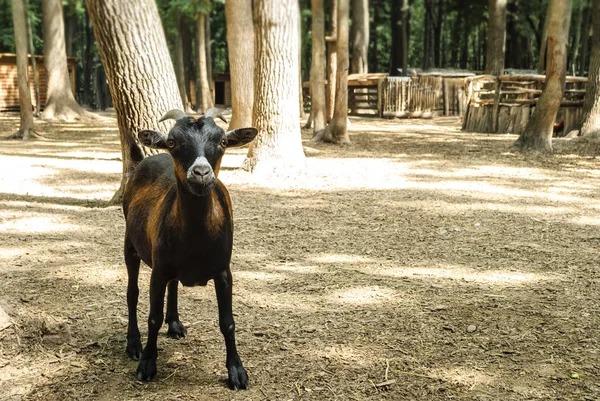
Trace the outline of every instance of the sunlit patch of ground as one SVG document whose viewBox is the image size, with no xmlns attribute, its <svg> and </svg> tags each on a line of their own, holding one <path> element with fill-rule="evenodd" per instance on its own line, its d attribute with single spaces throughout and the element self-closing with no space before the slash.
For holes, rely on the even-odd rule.
<svg viewBox="0 0 600 401">
<path fill-rule="evenodd" d="M 11 314 L 13 326 L 0 332 L 0 399 L 135 399 L 154 400 L 176 399 L 447 400 L 595 400 L 600 392 L 600 345 L 599 280 L 600 170 L 596 161 L 597 143 L 556 140 L 557 154 L 551 157 L 508 153 L 515 136 L 463 133 L 457 118 L 426 120 L 351 119 L 350 146 L 308 144 L 312 133 L 304 131 L 303 143 L 320 151 L 307 158 L 306 170 L 287 180 L 267 182 L 240 170 L 246 149 L 235 149 L 224 157 L 220 177 L 228 186 L 233 200 L 236 232 L 232 262 L 238 347 L 250 375 L 251 390 L 234 394 L 225 388 L 225 349 L 218 325 L 214 285 L 180 289 L 180 314 L 189 336 L 176 342 L 160 336 L 157 382 L 143 385 L 135 379 L 136 364 L 125 356 L 127 274 L 122 259 L 123 218 L 119 207 L 100 208 L 118 186 L 121 170 L 119 140 L 114 118 L 105 120 L 70 124 L 36 122 L 46 141 L 4 141 L 0 150 L 0 305 Z M 150 270 L 143 267 L 140 273 L 139 327 L 145 340 Z M 7 135 L 17 128 L 17 115 L 0 114 L 0 135 Z"/>
</svg>

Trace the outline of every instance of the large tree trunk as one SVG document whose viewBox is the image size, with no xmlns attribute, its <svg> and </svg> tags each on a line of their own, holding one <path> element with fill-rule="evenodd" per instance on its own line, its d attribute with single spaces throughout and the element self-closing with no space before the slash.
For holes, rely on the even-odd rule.
<svg viewBox="0 0 600 401">
<path fill-rule="evenodd" d="M 10 138 L 27 140 L 34 136 L 34 127 L 30 88 L 29 85 L 29 77 L 27 55 L 28 51 L 26 23 L 26 11 L 22 0 L 11 0 L 12 8 L 13 25 L 15 41 L 19 97 L 20 111 L 20 129 Z"/>
<path fill-rule="evenodd" d="M 488 25 L 486 59 L 485 74 L 495 75 L 498 76 L 503 74 L 504 67 L 505 53 L 506 23 L 506 14 L 507 0 L 488 0 Z"/>
<path fill-rule="evenodd" d="M 328 55 L 326 97 L 326 114 L 328 123 L 333 117 L 335 105 L 336 87 L 337 63 L 337 15 L 338 11 L 337 0 L 331 0 L 330 3 L 331 8 L 330 19 L 330 35 L 326 37 Z"/>
<path fill-rule="evenodd" d="M 326 123 L 325 83 L 325 74 L 326 70 L 325 57 L 325 27 L 324 4 L 324 0 L 312 0 L 312 61 L 310 74 L 311 96 L 311 115 L 313 122 L 313 131 L 314 135 L 325 129 Z"/>
<path fill-rule="evenodd" d="M 42 0 L 42 19 L 44 42 L 44 61 L 47 74 L 47 99 L 42 118 L 47 119 L 55 119 L 67 121 L 96 118 L 95 114 L 88 112 L 79 105 L 74 98 L 68 71 L 66 54 L 62 4 L 61 0 Z"/>
<path fill-rule="evenodd" d="M 206 50 L 206 40 L 205 13 L 198 13 L 196 19 L 196 40 L 198 63 L 198 71 L 201 90 L 201 110 L 197 110 L 202 112 L 214 106 L 211 93 L 207 67 Z"/>
<path fill-rule="evenodd" d="M 593 0 L 591 15 L 592 27 L 593 32 L 591 40 L 591 49 L 588 80 L 583 108 L 583 115 L 581 131 L 582 135 L 590 137 L 600 137 L 600 0 Z"/>
<path fill-rule="evenodd" d="M 133 137 L 142 129 L 157 129 L 167 130 L 170 125 L 166 122 L 158 123 L 158 119 L 167 111 L 175 108 L 183 109 L 174 72 L 157 7 L 154 0 L 138 0 L 134 2 L 115 0 L 86 0 L 86 3 L 107 75 L 111 94 L 117 117 L 120 132 L 123 166 L 123 175 L 120 187 L 111 201 L 114 205 L 121 202 L 124 185 L 132 166 L 132 146 L 136 146 Z M 140 148 L 145 155 L 152 153 L 146 148 Z M 139 41 L 143 37 L 143 45 Z"/>
<path fill-rule="evenodd" d="M 567 57 L 568 37 L 570 23 L 572 0 L 550 0 L 546 19 L 548 27 L 547 34 L 547 47 L 546 76 L 545 87 L 538 101 L 534 111 L 523 132 L 513 146 L 513 150 L 530 150 L 542 152 L 552 152 L 552 144 L 553 125 L 563 96 L 564 89 Z"/>
<path fill-rule="evenodd" d="M 232 104 L 232 114 L 229 129 L 252 126 L 252 116 L 254 97 L 254 85 L 253 81 L 254 71 L 254 37 L 252 17 L 252 2 L 245 0 L 229 0 L 225 2 L 227 41 L 229 58 Z"/>
<path fill-rule="evenodd" d="M 348 113 L 348 82 L 349 60 L 349 28 L 348 24 L 349 10 L 349 0 L 337 0 L 338 9 L 337 16 L 337 71 L 336 82 L 335 105 L 333 117 L 326 129 L 314 138 L 315 141 L 321 141 L 337 143 L 350 143 L 347 129 Z"/>
<path fill-rule="evenodd" d="M 265 178 L 275 176 L 293 177 L 304 167 L 305 159 L 302 146 L 299 122 L 298 91 L 298 16 L 299 10 L 297 1 L 254 0 L 255 69 L 254 79 L 255 89 L 253 124 L 259 132 L 255 140 L 251 143 L 247 157 L 244 163 L 244 168 Z"/>
<path fill-rule="evenodd" d="M 352 53 L 351 72 L 356 73 L 363 74 L 368 72 L 368 55 L 369 33 L 369 13 L 368 0 L 352 0 L 352 28 L 353 32 L 352 37 Z"/>
</svg>

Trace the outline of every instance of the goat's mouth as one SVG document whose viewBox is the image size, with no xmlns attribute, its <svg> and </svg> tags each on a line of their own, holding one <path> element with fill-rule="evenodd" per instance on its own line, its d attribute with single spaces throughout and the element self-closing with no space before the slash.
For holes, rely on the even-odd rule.
<svg viewBox="0 0 600 401">
<path fill-rule="evenodd" d="M 210 180 L 202 181 L 191 180 L 187 179 L 186 185 L 189 191 L 193 194 L 197 196 L 204 196 L 208 194 L 210 190 L 214 183 L 214 179 Z"/>
</svg>

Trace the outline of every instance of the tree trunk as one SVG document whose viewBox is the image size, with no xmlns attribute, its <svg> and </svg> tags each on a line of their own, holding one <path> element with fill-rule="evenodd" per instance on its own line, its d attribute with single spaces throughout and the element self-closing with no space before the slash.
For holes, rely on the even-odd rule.
<svg viewBox="0 0 600 401">
<path fill-rule="evenodd" d="M 587 62 L 590 37 L 590 28 L 592 11 L 591 13 L 588 6 L 586 8 L 585 22 L 584 24 L 582 33 L 581 50 L 580 52 L 581 56 L 579 60 L 579 69 L 578 67 L 579 74 L 583 76 L 585 73 L 585 68 L 589 65 Z"/>
<path fill-rule="evenodd" d="M 336 87 L 337 63 L 337 24 L 338 22 L 337 17 L 338 11 L 337 0 L 331 0 L 330 3 L 331 8 L 330 19 L 330 35 L 326 37 L 328 56 L 326 98 L 326 112 L 328 123 L 333 117 L 334 109 L 335 105 Z"/>
<path fill-rule="evenodd" d="M 553 125 L 563 96 L 565 81 L 569 27 L 570 23 L 572 0 L 550 0 L 546 19 L 548 27 L 547 36 L 547 47 L 546 76 L 545 87 L 529 120 L 523 132 L 513 146 L 513 150 L 530 150 L 542 152 L 552 152 L 552 144 Z"/>
<path fill-rule="evenodd" d="M 379 64 L 378 55 L 379 47 L 377 29 L 380 23 L 380 11 L 379 9 L 380 5 L 379 0 L 370 0 L 373 8 L 373 23 L 370 27 L 371 31 L 370 37 L 372 38 L 372 47 L 370 55 L 370 61 L 371 71 L 379 72 Z"/>
<path fill-rule="evenodd" d="M 325 27 L 324 4 L 324 0 L 312 0 L 312 61 L 310 74 L 311 96 L 311 115 L 313 122 L 313 135 L 317 134 L 321 131 L 325 129 L 326 122 L 325 85 L 325 74 L 326 70 L 325 59 Z"/>
<path fill-rule="evenodd" d="M 600 0 L 593 0 L 591 14 L 592 28 L 591 49 L 588 80 L 583 108 L 583 114 L 581 131 L 581 135 L 591 137 L 600 137 Z"/>
<path fill-rule="evenodd" d="M 487 74 L 499 76 L 503 74 L 504 67 L 505 53 L 506 23 L 506 14 L 507 0 L 488 0 L 488 22 L 486 59 L 485 74 Z"/>
<path fill-rule="evenodd" d="M 424 24 L 423 22 L 424 31 L 423 38 L 424 36 L 423 45 L 423 59 L 422 66 L 423 70 L 427 70 L 431 68 L 430 59 L 430 51 L 429 47 L 431 42 L 430 39 L 430 35 L 432 35 L 431 13 L 430 11 L 433 6 L 433 0 L 425 0 Z"/>
<path fill-rule="evenodd" d="M 186 84 L 186 64 L 184 56 L 184 50 L 186 33 L 184 32 L 187 28 L 183 16 L 179 13 L 177 13 L 176 20 L 176 26 L 178 35 L 175 39 L 175 70 L 178 87 L 182 102 L 185 111 L 191 113 L 192 111 L 187 93 Z"/>
<path fill-rule="evenodd" d="M 250 145 L 247 157 L 244 162 L 244 169 L 265 178 L 274 176 L 293 177 L 305 166 L 305 158 L 302 146 L 299 122 L 298 92 L 298 18 L 299 10 L 297 1 L 254 0 L 255 74 L 254 72 L 255 95 L 253 119 L 253 126 L 258 129 L 258 136 Z"/>
<path fill-rule="evenodd" d="M 325 130 L 314 138 L 315 141 L 320 141 L 338 143 L 350 143 L 347 129 L 348 113 L 348 82 L 349 60 L 349 27 L 348 23 L 349 15 L 349 0 L 337 0 L 338 11 L 337 12 L 337 73 L 336 82 L 335 105 L 333 117 Z"/>
<path fill-rule="evenodd" d="M 442 29 L 444 10 L 444 0 L 438 0 L 438 4 L 437 10 L 436 21 L 434 27 L 434 63 L 435 67 L 442 67 L 440 54 L 441 50 L 442 33 Z"/>
<path fill-rule="evenodd" d="M 572 69 L 574 76 L 576 73 L 576 69 L 578 64 L 577 61 L 579 54 L 579 50 L 581 39 L 581 33 L 583 17 L 583 12 L 585 3 L 584 0 L 580 0 L 577 14 L 576 19 L 574 22 L 575 31 L 575 35 L 573 45 L 571 48 L 571 54 L 569 67 Z"/>
<path fill-rule="evenodd" d="M 546 60 L 547 44 L 548 30 L 552 28 L 549 26 L 550 8 L 550 2 L 547 7 L 546 17 L 545 18 L 542 33 L 541 39 L 539 45 L 539 50 L 537 72 L 539 74 L 543 74 L 544 72 Z"/>
<path fill-rule="evenodd" d="M 92 84 L 93 54 L 93 48 L 94 39 L 92 29 L 90 23 L 88 12 L 86 11 L 84 16 L 85 20 L 85 44 L 83 64 L 83 103 L 88 106 L 90 106 L 92 101 Z"/>
<path fill-rule="evenodd" d="M 227 0 L 225 4 L 227 44 L 229 53 L 230 78 L 232 102 L 232 116 L 229 126 L 230 130 L 243 127 L 250 127 L 252 123 L 252 117 L 254 97 L 254 37 L 252 15 L 252 2 L 245 0 Z"/>
<path fill-rule="evenodd" d="M 74 39 L 76 37 L 77 23 L 77 17 L 74 9 L 76 6 L 73 1 L 69 1 L 64 17 L 65 35 L 65 48 L 67 57 L 73 57 Z"/>
<path fill-rule="evenodd" d="M 299 97 L 299 115 L 302 120 L 305 116 L 304 104 L 303 91 L 303 85 L 302 62 L 302 20 L 301 15 L 302 14 L 298 13 L 298 81 L 299 89 L 298 93 Z"/>
<path fill-rule="evenodd" d="M 55 119 L 67 121 L 98 118 L 96 115 L 85 110 L 75 101 L 72 90 L 68 71 L 65 44 L 62 4 L 61 0 L 43 0 L 42 5 L 42 20 L 44 40 L 44 61 L 47 74 L 47 99 L 42 118 L 47 119 Z"/>
<path fill-rule="evenodd" d="M 210 12 L 205 15 L 205 38 L 206 60 L 206 67 L 211 103 L 214 103 L 212 99 L 215 99 L 214 95 L 213 73 L 212 64 L 211 27 Z"/>
<path fill-rule="evenodd" d="M 201 90 L 201 110 L 197 110 L 201 112 L 205 111 L 209 108 L 213 107 L 213 103 L 211 93 L 207 67 L 206 50 L 206 38 L 205 17 L 205 13 L 198 13 L 196 19 L 196 41 L 198 61 L 198 71 Z"/>
<path fill-rule="evenodd" d="M 165 132 L 171 124 L 164 122 L 158 124 L 158 120 L 167 110 L 183 108 L 175 75 L 157 8 L 154 0 L 138 0 L 134 2 L 115 0 L 85 0 L 93 26 L 94 32 L 108 79 L 113 102 L 116 111 L 120 134 L 123 165 L 123 174 L 120 188 L 113 197 L 111 204 L 121 203 L 124 185 L 132 167 L 131 146 L 136 146 L 133 137 L 142 129 L 161 129 Z M 140 148 L 145 155 L 152 153 L 148 148 Z M 140 38 L 145 39 L 140 44 Z"/>
<path fill-rule="evenodd" d="M 407 75 L 408 53 L 408 48 L 410 28 L 409 27 L 410 15 L 409 0 L 392 0 L 391 25 L 392 44 L 391 44 L 390 67 L 389 74 L 392 76 Z"/>
<path fill-rule="evenodd" d="M 25 15 L 26 26 L 28 39 L 28 46 L 30 58 L 34 80 L 34 85 L 35 105 L 34 116 L 39 117 L 41 106 L 39 75 L 37 64 L 35 56 L 35 50 L 33 40 L 33 34 L 31 24 L 31 19 L 28 12 L 29 8 L 29 0 L 24 0 L 23 4 L 26 10 Z"/>
<path fill-rule="evenodd" d="M 353 32 L 352 39 L 352 55 L 351 72 L 354 73 L 364 74 L 368 72 L 368 55 L 369 33 L 369 13 L 368 0 L 352 0 L 352 28 Z"/>
<path fill-rule="evenodd" d="M 34 136 L 34 128 L 31 98 L 29 83 L 29 78 L 27 54 L 27 45 L 26 15 L 26 11 L 22 0 L 12 0 L 12 13 L 17 66 L 17 72 L 19 96 L 20 112 L 20 126 L 18 132 L 10 137 L 14 139 L 22 139 L 27 140 Z"/>
</svg>

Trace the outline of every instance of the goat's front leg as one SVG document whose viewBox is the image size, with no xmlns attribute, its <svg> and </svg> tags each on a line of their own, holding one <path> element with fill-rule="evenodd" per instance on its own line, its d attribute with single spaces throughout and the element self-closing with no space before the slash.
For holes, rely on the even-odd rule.
<svg viewBox="0 0 600 401">
<path fill-rule="evenodd" d="M 230 388 L 235 390 L 248 388 L 248 377 L 237 351 L 235 341 L 235 325 L 232 312 L 232 278 L 230 270 L 228 269 L 221 273 L 214 279 L 219 311 L 219 321 L 220 329 L 224 337 L 226 346 L 226 366 L 228 370 L 228 384 Z"/>
<path fill-rule="evenodd" d="M 173 280 L 168 284 L 167 299 L 167 306 L 165 322 L 168 326 L 167 336 L 177 339 L 186 337 L 186 329 L 179 319 L 178 310 L 178 280 Z"/>
<path fill-rule="evenodd" d="M 148 337 L 146 345 L 143 351 L 141 359 L 137 369 L 137 375 L 138 379 L 148 381 L 152 380 L 156 375 L 157 341 L 158 332 L 163 322 L 164 314 L 163 315 L 164 299 L 167 282 L 155 265 L 153 269 L 150 282 L 150 311 L 148 319 Z"/>
</svg>

